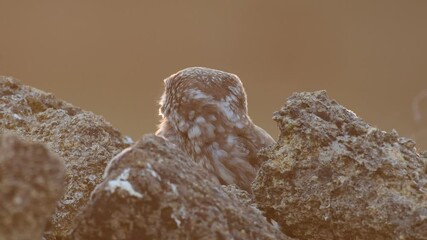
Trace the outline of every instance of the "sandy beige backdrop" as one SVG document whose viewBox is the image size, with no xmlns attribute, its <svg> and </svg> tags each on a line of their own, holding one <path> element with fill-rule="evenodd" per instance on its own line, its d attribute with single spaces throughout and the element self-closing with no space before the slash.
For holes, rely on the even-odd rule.
<svg viewBox="0 0 427 240">
<path fill-rule="evenodd" d="M 427 149 L 427 0 L 328 1 L 286 1 L 282 0 L 270 1 L 146 1 L 134 0 L 124 1 L 50 0 L 30 1 L 0 0 L 0 75 L 14 76 L 27 84 L 40 88 L 83 108 L 105 116 L 117 128 L 135 138 L 155 130 L 159 119 L 157 115 L 157 101 L 162 91 L 162 79 L 182 68 L 190 66 L 204 66 L 220 69 L 238 74 L 244 83 L 249 97 L 249 110 L 254 121 L 276 136 L 278 132 L 271 118 L 272 113 L 280 107 L 292 92 L 326 89 L 330 96 L 354 111 L 368 122 L 385 130 L 395 129 L 402 135 L 415 137 L 421 149 Z"/>
</svg>

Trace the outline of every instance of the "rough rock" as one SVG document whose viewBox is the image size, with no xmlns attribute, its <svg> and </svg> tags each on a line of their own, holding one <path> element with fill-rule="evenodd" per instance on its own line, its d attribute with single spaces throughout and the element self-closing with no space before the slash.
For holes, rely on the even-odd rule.
<svg viewBox="0 0 427 240">
<path fill-rule="evenodd" d="M 281 131 L 278 143 L 262 153 L 270 159 L 263 164 L 253 185 L 253 189 L 257 205 L 271 218 L 279 223 L 286 234 L 304 239 L 427 239 L 427 180 L 426 161 L 417 152 L 413 141 L 403 137 L 399 137 L 396 131 L 389 133 L 370 126 L 352 112 L 327 97 L 325 91 L 310 93 L 296 93 L 289 98 L 284 107 L 273 116 Z"/>
<path fill-rule="evenodd" d="M 238 201 L 242 204 L 246 206 L 253 206 L 255 207 L 251 194 L 250 194 L 246 191 L 239 188 L 235 185 L 222 185 L 223 190 L 232 198 Z"/>
<path fill-rule="evenodd" d="M 72 239 L 216 239 L 289 239 L 281 233 L 279 229 L 268 223 L 258 210 L 244 205 L 224 192 L 221 186 L 214 183 L 207 172 L 183 154 L 177 147 L 161 137 L 146 134 L 141 140 L 131 147 L 125 150 L 112 160 L 105 173 L 105 180 L 95 189 L 87 206 L 82 214 L 76 220 L 77 225 L 72 234 Z"/>
<path fill-rule="evenodd" d="M 15 136 L 7 135 L 0 135 L 0 240 L 26 240 L 41 239 L 46 224 L 64 190 L 64 164 L 56 155 L 49 152 L 46 147 L 38 143 L 30 143 L 22 141 Z"/>
<path fill-rule="evenodd" d="M 53 95 L 28 86 L 22 85 L 18 81 L 8 77 L 0 77 L 0 133 L 12 132 L 32 141 L 44 143 L 53 151 L 60 155 L 64 160 L 66 167 L 66 190 L 58 205 L 45 236 L 49 239 L 59 238 L 66 235 L 72 226 L 72 222 L 76 214 L 87 201 L 92 190 L 102 180 L 101 176 L 108 161 L 117 153 L 128 146 L 125 138 L 101 117 L 75 107 L 64 101 L 57 99 Z"/>
</svg>

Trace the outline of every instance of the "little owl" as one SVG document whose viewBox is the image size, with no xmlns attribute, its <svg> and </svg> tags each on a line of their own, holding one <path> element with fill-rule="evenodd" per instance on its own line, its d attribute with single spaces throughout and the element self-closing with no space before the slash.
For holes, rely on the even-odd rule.
<svg viewBox="0 0 427 240">
<path fill-rule="evenodd" d="M 219 183 L 227 185 L 234 184 L 243 189 L 250 191 L 250 186 L 262 161 L 257 155 L 258 150 L 274 143 L 273 138 L 265 131 L 253 123 L 247 113 L 247 99 L 242 83 L 236 75 L 217 70 L 199 67 L 192 67 L 180 71 L 164 80 L 165 89 L 160 101 L 160 107 L 159 112 L 162 117 L 162 121 L 156 134 L 162 136 L 175 144 L 185 152 L 196 162 L 215 176 Z"/>
</svg>

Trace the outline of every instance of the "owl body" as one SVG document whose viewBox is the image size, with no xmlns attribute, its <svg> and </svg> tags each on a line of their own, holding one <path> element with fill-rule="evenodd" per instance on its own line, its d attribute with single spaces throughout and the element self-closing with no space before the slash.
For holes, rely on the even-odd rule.
<svg viewBox="0 0 427 240">
<path fill-rule="evenodd" d="M 211 173 L 222 184 L 234 184 L 245 190 L 250 190 L 250 186 L 262 161 L 257 155 L 258 149 L 271 145 L 274 141 L 271 136 L 252 122 L 247 113 L 247 103 L 246 94 L 240 80 L 236 75 L 212 69 L 197 67 L 191 67 L 183 70 L 171 76 L 165 80 L 165 90 L 160 101 L 161 106 L 159 112 L 162 117 L 162 121 L 156 134 L 164 137 L 175 144 L 183 150 L 196 162 Z"/>
</svg>

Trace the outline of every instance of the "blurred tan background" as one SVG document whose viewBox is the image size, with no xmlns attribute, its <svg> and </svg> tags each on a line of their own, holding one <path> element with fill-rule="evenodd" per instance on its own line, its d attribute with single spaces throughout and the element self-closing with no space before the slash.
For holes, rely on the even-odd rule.
<svg viewBox="0 0 427 240">
<path fill-rule="evenodd" d="M 394 128 L 402 135 L 414 138 L 418 143 L 419 150 L 427 150 L 427 0 L 308 1 L 296 0 L 254 1 L 141 1 L 137 0 L 119 1 L 48 0 L 31 1 L 0 0 L 0 75 L 14 76 L 26 84 L 42 89 L 85 109 L 102 115 L 124 133 L 136 138 L 145 133 L 154 132 L 159 119 L 157 102 L 163 90 L 163 79 L 180 69 L 191 66 L 204 66 L 228 71 L 240 76 L 248 93 L 250 114 L 255 122 L 277 137 L 278 130 L 271 118 L 273 112 L 279 109 L 292 92 L 327 89 L 329 96 L 355 112 L 371 124 L 388 131 Z"/>
</svg>

